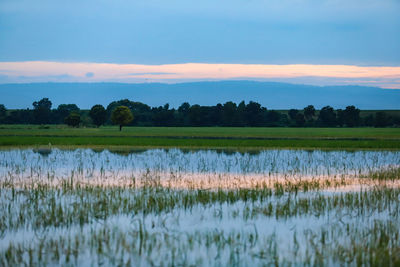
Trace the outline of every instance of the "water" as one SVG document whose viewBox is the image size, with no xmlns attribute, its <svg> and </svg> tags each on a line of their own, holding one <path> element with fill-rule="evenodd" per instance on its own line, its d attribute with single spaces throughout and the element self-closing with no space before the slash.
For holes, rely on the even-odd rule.
<svg viewBox="0 0 400 267">
<path fill-rule="evenodd" d="M 114 153 L 107 150 L 99 151 L 88 149 L 40 151 L 22 150 L 0 150 L 0 265 L 71 265 L 88 266 L 92 265 L 163 266 L 203 266 L 328 265 L 396 265 L 400 260 L 398 252 L 400 248 L 400 190 L 397 177 L 377 183 L 368 178 L 370 173 L 400 168 L 400 151 L 330 151 L 266 150 L 255 153 L 228 152 L 209 150 L 186 151 L 177 149 L 154 149 L 129 153 Z M 358 186 L 351 190 L 339 190 L 333 181 L 342 186 L 365 183 L 373 186 Z"/>
<path fill-rule="evenodd" d="M 35 176 L 45 178 L 52 176 L 59 178 L 69 178 L 73 175 L 79 175 L 89 179 L 100 175 L 108 177 L 127 177 L 147 172 L 195 174 L 240 174 L 244 175 L 253 174 L 268 176 L 280 175 L 295 176 L 357 175 L 391 167 L 400 167 L 400 152 L 396 151 L 329 151 L 279 150 L 265 150 L 258 153 L 243 153 L 235 152 L 227 153 L 210 150 L 183 151 L 178 149 L 154 149 L 122 155 L 105 150 L 98 152 L 88 149 L 65 150 L 53 149 L 50 154 L 43 155 L 32 150 L 6 150 L 0 151 L 0 177 L 4 178 L 9 176 L 28 177 Z"/>
</svg>

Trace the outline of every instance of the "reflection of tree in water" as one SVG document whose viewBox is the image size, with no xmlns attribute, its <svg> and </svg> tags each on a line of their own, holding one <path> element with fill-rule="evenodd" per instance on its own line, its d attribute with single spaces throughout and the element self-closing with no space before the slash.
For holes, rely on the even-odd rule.
<svg viewBox="0 0 400 267">
<path fill-rule="evenodd" d="M 227 155 L 227 156 L 234 155 L 237 153 L 238 153 L 241 155 L 247 155 L 245 154 L 254 155 L 259 155 L 263 150 L 254 149 L 244 150 L 226 149 L 216 149 L 212 151 L 214 151 L 218 154 Z"/>
<path fill-rule="evenodd" d="M 144 153 L 148 151 L 148 149 L 109 149 L 108 151 L 113 154 L 119 155 L 122 156 L 128 156 L 134 154 L 140 154 Z"/>
<path fill-rule="evenodd" d="M 221 155 L 225 155 L 229 156 L 230 155 L 234 155 L 237 153 L 241 154 L 242 155 L 248 154 L 251 155 L 258 155 L 264 150 L 258 149 L 248 149 L 243 150 L 231 149 L 208 149 L 208 151 L 216 152 L 217 154 Z M 183 154 L 187 154 L 196 152 L 201 151 L 207 151 L 207 149 L 195 149 L 185 148 L 183 149 L 179 149 Z M 168 149 L 164 149 L 164 151 L 168 152 Z"/>
<path fill-rule="evenodd" d="M 105 149 L 93 148 L 90 150 L 93 151 L 95 153 L 99 153 L 99 154 L 103 152 L 104 150 L 105 152 Z"/>
<path fill-rule="evenodd" d="M 37 153 L 45 157 L 46 157 L 52 153 L 52 149 L 50 148 L 36 148 L 38 149 L 33 149 L 33 152 Z"/>
</svg>

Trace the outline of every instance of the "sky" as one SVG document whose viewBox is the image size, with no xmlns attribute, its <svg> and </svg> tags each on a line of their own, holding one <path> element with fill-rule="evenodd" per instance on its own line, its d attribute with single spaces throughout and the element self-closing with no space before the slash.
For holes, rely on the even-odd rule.
<svg viewBox="0 0 400 267">
<path fill-rule="evenodd" d="M 182 0 L 67 0 L 0 0 L 0 83 L 55 82 L 91 82 L 96 81 L 139 82 L 173 82 L 207 80 L 240 79 L 264 80 L 319 85 L 340 85 L 355 84 L 400 89 L 400 0 L 204 0 L 200 1 Z"/>
</svg>

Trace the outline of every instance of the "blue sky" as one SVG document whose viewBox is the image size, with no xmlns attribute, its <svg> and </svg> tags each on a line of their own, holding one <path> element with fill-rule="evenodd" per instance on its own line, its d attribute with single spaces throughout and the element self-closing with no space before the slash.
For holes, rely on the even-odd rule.
<svg viewBox="0 0 400 267">
<path fill-rule="evenodd" d="M 266 64 L 299 64 L 375 66 L 400 66 L 400 0 L 394 0 L 205 0 L 199 1 L 177 0 L 147 0 L 139 1 L 117 0 L 0 0 L 0 62 L 38 61 L 61 62 L 80 62 L 153 65 L 187 63 Z M 16 81 L 7 78 L 11 74 L 0 71 L 0 81 Z M 66 77 L 68 70 L 54 76 Z M 18 77 L 25 77 L 22 72 Z"/>
<path fill-rule="evenodd" d="M 164 64 L 194 62 L 228 63 L 295 64 L 301 63 L 318 64 L 393 65 L 400 65 L 400 1 L 388 0 L 275 0 L 271 1 L 259 0 L 205 0 L 199 1 L 177 0 L 161 1 L 95 0 L 1 0 L 0 5 L 0 61 L 11 61 L 42 60 L 150 64 Z"/>
</svg>

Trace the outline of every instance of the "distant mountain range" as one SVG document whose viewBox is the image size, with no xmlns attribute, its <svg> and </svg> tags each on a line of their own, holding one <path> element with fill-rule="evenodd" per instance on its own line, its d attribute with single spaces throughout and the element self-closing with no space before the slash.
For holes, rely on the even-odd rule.
<svg viewBox="0 0 400 267">
<path fill-rule="evenodd" d="M 38 83 L 16 84 L 0 84 L 0 104 L 4 104 L 8 108 L 32 108 L 32 102 L 47 96 L 53 103 L 53 107 L 63 104 L 75 103 L 82 109 L 87 109 L 96 104 L 102 104 L 106 106 L 113 101 L 127 98 L 133 101 L 139 101 L 152 106 L 159 106 L 169 102 L 171 107 L 177 107 L 184 102 L 192 104 L 211 105 L 233 101 L 237 103 L 243 100 L 247 102 L 251 100 L 258 102 L 269 109 L 277 109 L 302 108 L 310 104 L 318 108 L 329 105 L 335 108 L 344 108 L 349 105 L 354 105 L 361 109 L 400 109 L 400 90 L 392 89 L 384 89 L 375 87 L 353 86 L 316 86 L 269 82 L 243 81 L 218 81 L 214 82 L 199 82 L 168 84 L 158 83 L 129 84 L 125 83 Z"/>
</svg>

